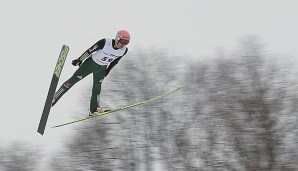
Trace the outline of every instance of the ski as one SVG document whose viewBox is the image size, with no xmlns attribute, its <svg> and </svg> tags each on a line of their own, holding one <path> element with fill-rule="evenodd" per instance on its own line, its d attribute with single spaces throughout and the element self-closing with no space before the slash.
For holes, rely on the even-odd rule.
<svg viewBox="0 0 298 171">
<path fill-rule="evenodd" d="M 51 82 L 46 100 L 42 114 L 38 128 L 37 132 L 41 134 L 42 136 L 44 133 L 45 127 L 47 122 L 48 116 L 50 112 L 52 100 L 55 93 L 56 89 L 61 73 L 62 70 L 68 53 L 69 52 L 69 48 L 67 45 L 63 45 L 57 62 L 55 68 L 53 76 Z"/>
<path fill-rule="evenodd" d="M 105 115 L 122 110 L 130 108 L 147 103 L 158 99 L 172 94 L 176 92 L 182 88 L 183 87 L 180 87 L 170 92 L 166 93 L 160 95 L 147 100 L 142 101 L 134 104 L 129 105 L 114 109 L 106 111 L 101 113 L 86 117 L 76 120 L 62 124 L 54 126 L 51 128 L 55 128 L 71 124 L 82 121 L 92 118 L 101 116 Z"/>
</svg>

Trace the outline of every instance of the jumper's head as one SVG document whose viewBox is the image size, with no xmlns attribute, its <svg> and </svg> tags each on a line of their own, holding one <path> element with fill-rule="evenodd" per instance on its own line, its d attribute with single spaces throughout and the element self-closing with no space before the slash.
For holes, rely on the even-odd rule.
<svg viewBox="0 0 298 171">
<path fill-rule="evenodd" d="M 130 36 L 129 32 L 128 32 L 125 30 L 122 30 L 118 31 L 115 38 L 116 44 L 118 46 L 123 47 L 128 44 L 130 40 Z"/>
</svg>

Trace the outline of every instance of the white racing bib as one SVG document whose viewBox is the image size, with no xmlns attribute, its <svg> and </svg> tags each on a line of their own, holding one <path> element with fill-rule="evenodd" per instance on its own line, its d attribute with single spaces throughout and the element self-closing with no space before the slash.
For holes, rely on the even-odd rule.
<svg viewBox="0 0 298 171">
<path fill-rule="evenodd" d="M 92 58 L 94 61 L 96 63 L 100 65 L 107 65 L 111 63 L 113 61 L 119 57 L 123 56 L 126 50 L 126 49 L 125 45 L 123 48 L 115 50 L 113 47 L 112 40 L 113 39 L 106 38 L 106 42 L 103 48 L 97 51 L 92 54 Z"/>
</svg>

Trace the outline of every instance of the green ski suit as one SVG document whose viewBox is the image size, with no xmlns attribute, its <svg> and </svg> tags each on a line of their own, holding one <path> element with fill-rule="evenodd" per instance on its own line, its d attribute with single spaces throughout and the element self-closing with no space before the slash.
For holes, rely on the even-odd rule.
<svg viewBox="0 0 298 171">
<path fill-rule="evenodd" d="M 115 48 L 115 39 L 101 39 L 96 43 L 88 49 L 77 59 L 72 61 L 72 65 L 78 65 L 80 66 L 75 72 L 68 80 L 64 82 L 55 94 L 53 99 L 52 106 L 55 105 L 58 100 L 75 84 L 87 76 L 92 73 L 93 75 L 93 82 L 92 93 L 90 101 L 90 112 L 94 112 L 98 105 L 100 107 L 99 102 L 102 82 L 107 75 L 110 71 L 127 52 L 128 51 L 127 47 L 121 48 L 122 49 Z M 82 66 L 80 64 L 83 62 Z"/>
</svg>

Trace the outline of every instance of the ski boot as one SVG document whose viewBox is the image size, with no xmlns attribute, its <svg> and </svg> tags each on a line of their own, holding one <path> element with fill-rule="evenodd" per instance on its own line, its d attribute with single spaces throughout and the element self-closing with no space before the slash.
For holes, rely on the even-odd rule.
<svg viewBox="0 0 298 171">
<path fill-rule="evenodd" d="M 99 105 L 95 110 L 94 112 L 89 111 L 91 112 L 89 112 L 89 116 L 91 116 L 104 112 L 103 107 L 102 109 Z"/>
</svg>

